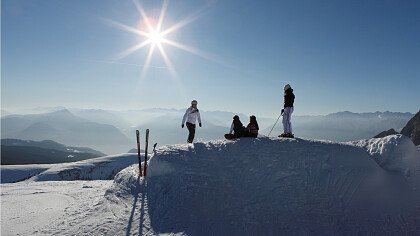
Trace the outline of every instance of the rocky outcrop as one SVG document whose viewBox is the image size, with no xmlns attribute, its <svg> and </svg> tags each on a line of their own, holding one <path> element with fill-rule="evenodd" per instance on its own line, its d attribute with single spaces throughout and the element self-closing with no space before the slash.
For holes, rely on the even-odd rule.
<svg viewBox="0 0 420 236">
<path fill-rule="evenodd" d="M 401 130 L 401 134 L 402 134 L 408 137 L 412 140 L 415 145 L 420 145 L 420 111 L 416 113 L 416 115 L 411 119 L 410 119 L 406 126 Z"/>
<path fill-rule="evenodd" d="M 384 131 L 373 137 L 374 138 L 382 138 L 390 135 L 399 134 L 398 132 L 393 129 L 388 129 L 390 130 Z"/>
</svg>

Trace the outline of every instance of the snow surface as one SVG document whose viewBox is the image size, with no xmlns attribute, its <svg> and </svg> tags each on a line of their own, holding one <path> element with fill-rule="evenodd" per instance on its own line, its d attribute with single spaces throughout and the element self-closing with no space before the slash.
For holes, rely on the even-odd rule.
<svg viewBox="0 0 420 236">
<path fill-rule="evenodd" d="M 325 141 L 294 139 L 245 138 L 234 141 L 218 140 L 190 145 L 172 145 L 159 148 L 149 162 L 149 177 L 138 178 L 138 165 L 132 165 L 120 171 L 112 181 L 45 181 L 50 180 L 80 179 L 88 176 L 103 177 L 97 169 L 100 165 L 86 166 L 71 178 L 59 173 L 72 173 L 74 169 L 80 170 L 80 164 L 52 168 L 21 183 L 2 184 L 2 233 L 89 235 L 155 235 L 159 234 L 196 235 L 326 235 L 368 234 L 383 235 L 420 234 L 420 153 L 415 146 L 406 144 L 405 138 L 399 135 L 380 139 L 364 140 L 352 143 L 336 143 Z M 40 227 L 34 224 L 22 229 L 17 226 L 19 222 L 29 222 L 32 216 L 15 210 L 24 205 L 30 208 L 38 204 L 37 191 L 44 191 L 45 198 L 51 197 L 57 201 L 64 201 L 67 197 L 75 199 L 63 212 L 60 207 L 52 204 L 50 214 L 41 217 L 42 206 L 33 208 L 33 212 L 40 215 Z M 117 163 L 125 158 L 118 159 L 115 155 L 111 163 Z M 101 168 L 109 174 L 110 168 Z M 82 188 L 88 184 L 93 188 Z M 408 173 L 406 166 L 411 163 Z"/>
<path fill-rule="evenodd" d="M 46 235 L 50 229 L 63 225 L 67 225 L 69 217 L 87 217 L 100 199 L 103 199 L 104 190 L 109 188 L 113 181 L 67 181 L 57 182 L 53 181 L 49 182 L 28 182 L 26 181 L 18 184 L 1 184 L 1 235 Z M 100 221 L 100 215 L 97 215 L 97 220 Z M 64 229 L 61 234 L 66 234 Z"/>
<path fill-rule="evenodd" d="M 23 165 L 1 165 L 1 183 L 9 183 L 18 182 L 26 179 L 31 178 L 31 181 L 60 181 L 83 180 L 108 180 L 113 179 L 116 173 L 125 168 L 135 163 L 138 163 L 138 159 L 137 154 L 122 154 L 116 155 L 95 158 L 71 163 L 53 164 Z"/>
</svg>

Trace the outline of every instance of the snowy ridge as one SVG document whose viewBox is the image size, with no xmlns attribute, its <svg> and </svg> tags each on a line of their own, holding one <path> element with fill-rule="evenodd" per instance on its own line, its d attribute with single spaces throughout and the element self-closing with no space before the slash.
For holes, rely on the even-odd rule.
<svg viewBox="0 0 420 236">
<path fill-rule="evenodd" d="M 116 174 L 123 169 L 135 163 L 138 163 L 138 158 L 136 154 L 122 154 L 118 155 L 115 155 L 97 158 L 71 163 L 59 165 L 55 165 L 51 168 L 31 178 L 30 180 L 35 181 L 61 181 L 84 180 L 106 180 L 113 179 Z"/>
<path fill-rule="evenodd" d="M 30 181 L 63 181 L 86 180 L 112 180 L 117 173 L 123 169 L 135 163 L 138 163 L 138 159 L 137 154 L 126 154 L 115 155 L 95 158 L 70 163 L 54 164 L 21 165 L 1 165 L 1 183 L 11 183 L 25 180 Z"/>
<path fill-rule="evenodd" d="M 194 144 L 193 148 L 183 144 L 161 147 L 149 162 L 149 177 L 138 179 L 135 166 L 127 168 L 119 173 L 114 180 L 114 185 L 105 193 L 108 201 L 105 205 L 117 212 L 123 211 L 119 207 L 122 201 L 125 206 L 134 205 L 125 230 L 130 234 L 156 234 L 173 233 L 185 235 L 274 235 L 280 232 L 290 235 L 297 234 L 351 234 L 360 233 L 367 234 L 415 232 L 419 229 L 415 206 L 420 206 L 419 180 L 413 181 L 398 173 L 386 171 L 372 159 L 364 149 L 353 145 L 300 139 L 275 139 L 261 138 L 232 141 L 220 140 Z M 393 142 L 392 138 L 382 140 L 385 146 Z M 388 155 L 387 148 L 377 155 Z M 405 138 L 396 135 L 397 140 Z"/>
<path fill-rule="evenodd" d="M 19 182 L 30 178 L 41 173 L 55 165 L 53 164 L 32 164 L 30 165 L 2 165 L 1 168 L 1 183 L 10 183 Z"/>
<path fill-rule="evenodd" d="M 420 171 L 420 160 L 419 156 L 418 151 L 413 143 L 409 138 L 405 136 L 400 134 L 391 135 L 381 138 L 375 138 L 351 142 L 349 144 L 364 148 L 380 166 L 387 170 L 401 172 L 407 174 L 410 172 L 416 173 L 416 172 Z M 411 168 L 415 171 L 410 171 Z"/>
</svg>

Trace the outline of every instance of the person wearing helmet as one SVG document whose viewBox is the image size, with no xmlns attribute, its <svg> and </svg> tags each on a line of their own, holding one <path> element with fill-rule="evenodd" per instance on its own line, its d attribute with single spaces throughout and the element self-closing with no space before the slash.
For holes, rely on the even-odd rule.
<svg viewBox="0 0 420 236">
<path fill-rule="evenodd" d="M 199 123 L 199 127 L 201 127 L 202 126 L 201 121 L 201 119 L 199 111 L 197 108 L 197 101 L 195 100 L 194 99 L 191 103 L 191 107 L 188 108 L 185 113 L 183 117 L 182 123 L 181 127 L 184 128 L 184 125 L 186 121 L 186 125 L 189 132 L 187 143 L 192 143 L 194 139 L 195 135 L 196 123 L 197 119 Z"/>
<path fill-rule="evenodd" d="M 295 96 L 293 93 L 293 90 L 289 84 L 284 85 L 284 107 L 281 112 L 283 116 L 283 120 L 282 121 L 284 130 L 284 134 L 279 135 L 279 137 L 283 137 L 294 138 L 292 131 L 291 116 L 294 110 L 294 105 L 293 107 Z"/>
<path fill-rule="evenodd" d="M 225 138 L 228 139 L 230 139 L 239 138 L 243 136 L 245 131 L 245 128 L 240 120 L 239 116 L 237 115 L 236 114 L 233 118 L 233 122 L 232 122 L 229 134 L 225 134 Z M 233 135 L 232 133 L 233 131 Z"/>
</svg>

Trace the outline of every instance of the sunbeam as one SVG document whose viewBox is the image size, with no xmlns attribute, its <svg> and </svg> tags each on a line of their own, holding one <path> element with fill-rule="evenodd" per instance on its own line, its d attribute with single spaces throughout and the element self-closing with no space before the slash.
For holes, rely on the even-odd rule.
<svg viewBox="0 0 420 236">
<path fill-rule="evenodd" d="M 162 32 L 162 35 L 166 35 L 171 33 L 191 23 L 200 17 L 203 11 L 204 10 L 200 10 L 186 18 L 173 25 L 167 29 Z"/>
<path fill-rule="evenodd" d="M 151 59 L 152 56 L 155 48 L 156 46 L 157 45 L 152 45 L 149 50 L 146 60 L 146 61 L 144 65 L 144 69 L 143 69 L 141 74 L 141 78 L 142 80 L 145 76 L 148 70 L 148 69 Z"/>
<path fill-rule="evenodd" d="M 147 40 L 139 44 L 133 46 L 125 50 L 117 56 L 116 60 L 122 59 L 136 51 L 150 44 L 151 43 L 151 39 L 147 39 Z"/>
<path fill-rule="evenodd" d="M 103 19 L 111 25 L 122 30 L 133 33 L 137 34 L 141 36 L 148 37 L 148 33 L 137 29 L 133 27 L 128 26 L 118 22 L 108 19 Z"/>
<path fill-rule="evenodd" d="M 153 27 L 152 27 L 151 23 L 150 23 L 145 11 L 138 1 L 137 0 L 133 0 L 134 5 L 135 3 L 136 8 L 144 21 L 145 21 L 146 26 L 147 26 L 149 31 L 153 31 Z"/>
<path fill-rule="evenodd" d="M 158 32 L 160 32 L 164 18 L 166 14 L 167 8 L 169 4 L 169 1 L 167 0 L 165 0 L 163 4 L 161 12 L 159 18 L 156 30 Z"/>
</svg>

